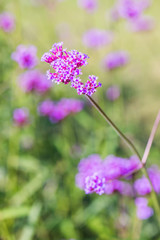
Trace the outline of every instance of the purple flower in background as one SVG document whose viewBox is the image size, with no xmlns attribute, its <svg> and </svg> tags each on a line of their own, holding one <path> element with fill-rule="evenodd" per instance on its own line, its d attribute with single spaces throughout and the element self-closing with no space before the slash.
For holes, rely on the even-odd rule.
<svg viewBox="0 0 160 240">
<path fill-rule="evenodd" d="M 153 214 L 154 213 L 152 208 L 148 207 L 148 200 L 145 198 L 136 198 L 135 202 L 137 209 L 137 216 L 138 218 L 143 220 L 146 219 L 150 218 Z"/>
<path fill-rule="evenodd" d="M 151 167 L 147 169 L 149 176 L 150 179 L 152 183 L 154 190 L 158 193 L 160 193 L 160 169 L 159 171 L 158 166 L 154 165 L 151 166 Z"/>
<path fill-rule="evenodd" d="M 45 93 L 51 86 L 52 85 L 50 81 L 48 80 L 44 74 L 43 74 L 38 70 L 30 70 L 20 75 L 19 79 L 19 83 L 24 92 L 29 92 L 34 91 L 41 94 Z"/>
<path fill-rule="evenodd" d="M 29 122 L 29 112 L 27 108 L 18 108 L 14 110 L 13 115 L 14 124 L 20 127 L 27 125 Z"/>
<path fill-rule="evenodd" d="M 52 123 L 53 122 L 57 122 L 63 119 L 69 115 L 75 113 L 80 112 L 83 108 L 84 104 L 82 101 L 75 99 L 64 98 L 57 102 L 54 102 L 48 99 L 39 104 L 38 109 L 39 114 L 42 116 L 48 116 Z"/>
<path fill-rule="evenodd" d="M 96 82 L 97 78 L 93 75 L 89 75 L 89 80 L 85 83 L 81 82 L 79 75 L 83 74 L 82 73 L 80 67 L 85 66 L 89 63 L 87 63 L 88 56 L 79 52 L 75 50 L 68 51 L 67 53 L 66 49 L 62 48 L 63 43 L 55 43 L 49 53 L 46 53 L 42 56 L 41 61 L 44 61 L 50 64 L 50 65 L 55 71 L 56 72 L 52 73 L 48 69 L 47 74 L 48 79 L 53 81 L 58 84 L 61 83 L 67 84 L 71 83 L 71 87 L 77 89 L 77 93 L 80 94 L 85 94 L 92 95 L 101 84 Z"/>
<path fill-rule="evenodd" d="M 144 176 L 141 178 L 136 180 L 134 184 L 135 192 L 136 190 L 137 194 L 141 195 L 145 195 L 151 193 L 152 189 L 151 185 L 148 179 Z M 152 183 L 154 189 L 156 193 L 160 193 L 160 171 L 156 165 L 155 165 L 151 166 L 151 167 L 147 169 L 150 180 Z"/>
<path fill-rule="evenodd" d="M 120 90 L 118 86 L 114 85 L 111 86 L 107 89 L 106 94 L 107 97 L 110 101 L 114 101 L 119 98 L 120 94 Z"/>
<path fill-rule="evenodd" d="M 76 184 L 79 188 L 84 189 L 84 190 L 87 194 L 95 192 L 96 193 L 100 195 L 104 193 L 108 194 L 112 194 L 113 192 L 117 191 L 121 194 L 129 196 L 132 196 L 133 194 L 131 186 L 127 183 L 116 179 L 121 178 L 130 175 L 141 167 L 141 165 L 138 159 L 134 156 L 129 159 L 117 158 L 119 157 L 112 156 L 108 156 L 103 162 L 101 159 L 99 155 L 93 154 L 84 159 L 81 160 L 78 166 L 78 173 L 76 176 Z"/>
<path fill-rule="evenodd" d="M 130 19 L 134 19 L 140 16 L 147 7 L 149 6 L 150 2 L 151 1 L 145 0 L 119 0 L 118 3 L 118 9 L 119 13 L 122 18 Z"/>
<path fill-rule="evenodd" d="M 121 194 L 122 195 L 128 196 L 132 197 L 133 195 L 133 190 L 131 184 L 130 184 L 126 182 L 115 179 L 111 181 L 108 181 L 105 186 L 105 194 L 109 195 L 115 193 L 113 192 L 117 192 Z"/>
<path fill-rule="evenodd" d="M 107 45 L 112 42 L 113 38 L 113 33 L 110 31 L 103 30 L 94 28 L 92 29 L 91 29 L 84 33 L 83 38 L 83 42 L 86 47 L 91 48 L 99 48 L 104 46 Z"/>
<path fill-rule="evenodd" d="M 125 51 L 115 51 L 117 52 L 112 52 L 110 53 L 104 58 L 102 63 L 105 69 L 112 70 L 116 68 L 121 67 L 125 65 L 129 62 L 129 56 L 127 52 Z"/>
<path fill-rule="evenodd" d="M 51 121 L 52 122 L 57 122 L 63 119 L 69 115 L 73 113 L 75 113 L 79 112 L 83 109 L 83 105 L 84 105 L 82 101 L 74 99 L 72 99 L 62 98 L 59 102 L 55 103 L 55 105 L 52 112 L 50 113 L 49 118 Z"/>
<path fill-rule="evenodd" d="M 97 0 L 78 0 L 78 6 L 84 9 L 89 13 L 92 13 L 96 11 L 94 10 L 96 10 L 98 5 Z"/>
<path fill-rule="evenodd" d="M 141 168 L 141 164 L 139 160 L 134 156 L 133 155 L 130 159 L 126 159 L 114 156 L 115 155 L 110 155 L 104 159 L 103 166 L 104 169 L 106 173 L 105 175 L 107 180 L 111 180 L 113 179 L 122 177 L 127 176 L 132 174 L 132 172 L 136 171 Z"/>
<path fill-rule="evenodd" d="M 134 188 L 137 194 L 142 195 L 142 196 L 150 193 L 152 189 L 149 181 L 144 175 L 142 178 L 136 180 L 134 184 Z"/>
<path fill-rule="evenodd" d="M 14 30 L 15 26 L 15 22 L 14 18 L 12 14 L 8 12 L 4 12 L 0 14 L 0 28 L 2 29 L 6 32 L 10 32 Z"/>
<path fill-rule="evenodd" d="M 54 102 L 48 99 L 39 104 L 38 109 L 39 114 L 42 116 L 50 116 L 54 110 L 55 105 Z"/>
<path fill-rule="evenodd" d="M 30 69 L 36 66 L 38 61 L 38 60 L 36 55 L 37 51 L 36 47 L 31 45 L 31 46 L 19 45 L 16 50 L 17 51 L 13 52 L 11 56 L 13 60 L 17 62 L 19 64 L 20 68 L 26 68 Z"/>
<path fill-rule="evenodd" d="M 148 16 L 143 16 L 143 15 L 139 17 L 134 20 L 129 22 L 129 29 L 130 29 L 135 32 L 149 31 L 153 29 L 154 27 L 154 22 L 152 18 Z"/>
</svg>

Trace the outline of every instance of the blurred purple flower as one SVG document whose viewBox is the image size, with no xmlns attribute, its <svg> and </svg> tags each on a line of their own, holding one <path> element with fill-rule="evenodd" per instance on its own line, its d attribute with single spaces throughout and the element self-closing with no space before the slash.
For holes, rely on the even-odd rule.
<svg viewBox="0 0 160 240">
<path fill-rule="evenodd" d="M 116 68 L 121 67 L 125 65 L 129 62 L 129 54 L 125 51 L 115 51 L 117 52 L 112 52 L 110 53 L 103 59 L 102 64 L 105 69 L 111 70 Z"/>
<path fill-rule="evenodd" d="M 107 89 L 106 94 L 107 97 L 110 101 L 114 101 L 119 98 L 120 94 L 120 90 L 118 86 L 114 85 L 111 86 Z"/>
<path fill-rule="evenodd" d="M 121 177 L 131 175 L 132 173 L 133 172 L 141 168 L 141 164 L 139 160 L 134 156 L 133 155 L 130 159 L 126 159 L 114 156 L 115 155 L 109 155 L 109 156 L 105 158 L 103 163 L 103 167 L 106 173 L 105 176 L 107 180 L 111 180 L 116 178 L 120 178 Z"/>
<path fill-rule="evenodd" d="M 36 66 L 38 61 L 38 60 L 36 55 L 37 51 L 36 47 L 31 45 L 31 46 L 19 45 L 16 50 L 17 51 L 13 52 L 11 56 L 13 60 L 17 62 L 19 64 L 20 68 L 26 68 L 30 69 Z"/>
<path fill-rule="evenodd" d="M 20 127 L 27 125 L 29 122 L 29 112 L 27 108 L 18 108 L 14 110 L 13 115 L 14 124 Z"/>
<path fill-rule="evenodd" d="M 148 31 L 152 30 L 154 27 L 154 23 L 153 18 L 152 18 L 148 16 L 143 16 L 143 15 L 137 18 L 132 21 L 129 22 L 129 29 L 130 29 L 135 32 Z"/>
<path fill-rule="evenodd" d="M 38 70 L 30 70 L 20 75 L 19 79 L 19 83 L 24 92 L 29 92 L 34 91 L 40 94 L 42 94 L 46 92 L 51 86 L 52 85 L 51 81 L 48 80 L 44 74 L 43 74 Z"/>
<path fill-rule="evenodd" d="M 15 20 L 12 14 L 8 12 L 4 12 L 0 14 L 0 28 L 4 30 L 6 32 L 10 32 L 14 30 L 15 26 Z"/>
<path fill-rule="evenodd" d="M 49 69 L 47 72 L 47 78 L 51 80 L 58 84 L 62 83 L 66 84 L 71 83 L 71 87 L 77 89 L 77 93 L 79 94 L 83 94 L 92 95 L 101 84 L 96 82 L 97 78 L 93 75 L 89 75 L 89 80 L 85 83 L 81 82 L 79 75 L 83 74 L 82 73 L 80 67 L 84 66 L 88 64 L 86 58 L 87 60 L 88 56 L 79 52 L 75 50 L 69 51 L 67 53 L 66 49 L 62 48 L 63 43 L 55 43 L 49 53 L 46 53 L 42 56 L 41 61 L 44 61 L 50 64 L 50 66 L 56 71 L 52 74 Z"/>
<path fill-rule="evenodd" d="M 103 30 L 94 28 L 93 29 L 89 29 L 88 31 L 84 33 L 83 38 L 83 42 L 86 47 L 91 48 L 98 48 L 102 47 L 111 43 L 113 39 L 113 33 L 110 31 Z"/>
<path fill-rule="evenodd" d="M 138 218 L 143 220 L 146 219 L 150 218 L 153 214 L 154 213 L 152 208 L 148 207 L 148 200 L 145 198 L 136 198 L 135 202 L 137 209 L 137 216 Z"/>
<path fill-rule="evenodd" d="M 152 189 L 149 181 L 146 177 L 143 176 L 142 178 L 136 180 L 134 184 L 134 188 L 137 194 L 142 195 L 142 196 L 150 193 Z"/>
<path fill-rule="evenodd" d="M 150 193 L 152 189 L 151 185 L 148 179 L 144 176 L 141 178 L 136 180 L 134 184 L 135 192 L 136 190 L 137 194 L 141 195 L 145 195 Z M 147 169 L 150 180 L 152 183 L 154 189 L 156 193 L 160 193 L 160 171 L 156 165 L 152 165 L 151 167 Z"/>
<path fill-rule="evenodd" d="M 114 180 L 108 181 L 105 186 L 105 194 L 109 195 L 115 193 L 113 192 L 118 192 L 122 195 L 128 196 L 132 197 L 133 195 L 133 191 L 132 187 L 129 183 L 115 179 Z"/>
<path fill-rule="evenodd" d="M 134 156 L 129 159 L 117 158 L 119 157 L 112 156 L 108 156 L 103 162 L 101 159 L 99 155 L 93 154 L 84 159 L 81 160 L 78 166 L 78 173 L 76 176 L 76 185 L 87 193 L 92 193 L 94 192 L 100 195 L 104 193 L 109 194 L 114 193 L 112 192 L 117 191 L 121 194 L 131 196 L 133 195 L 131 187 L 128 183 L 120 181 L 117 180 L 117 178 L 125 177 L 127 175 L 131 175 L 134 171 L 140 169 L 141 165 L 138 159 Z"/>
<path fill-rule="evenodd" d="M 152 183 L 154 190 L 158 193 L 160 193 L 160 171 L 157 165 L 152 165 L 151 167 L 147 169 L 149 176 L 150 179 Z"/>
<path fill-rule="evenodd" d="M 89 13 L 92 13 L 96 11 L 94 10 L 96 10 L 98 5 L 97 0 L 78 0 L 78 6 L 84 9 Z"/>
<path fill-rule="evenodd" d="M 70 114 L 80 112 L 83 108 L 84 105 L 82 101 L 74 99 L 70 99 L 64 98 L 57 102 L 54 102 L 50 100 L 46 100 L 39 104 L 38 109 L 39 114 L 42 116 L 48 116 L 52 123 L 53 122 L 57 122 L 63 119 L 69 115 Z"/>
<path fill-rule="evenodd" d="M 52 122 L 57 122 L 63 119 L 69 115 L 73 113 L 75 113 L 79 112 L 83 109 L 83 105 L 84 105 L 82 101 L 74 99 L 70 99 L 65 98 L 61 99 L 59 102 L 58 101 L 55 105 L 53 110 L 49 116 L 49 118 L 51 121 Z"/>
<path fill-rule="evenodd" d="M 122 18 L 130 19 L 134 19 L 140 16 L 147 7 L 149 6 L 150 2 L 151 1 L 145 0 L 119 0 L 118 3 L 118 9 L 119 13 Z"/>
<path fill-rule="evenodd" d="M 50 116 L 51 114 L 54 110 L 55 105 L 54 102 L 48 99 L 39 104 L 38 109 L 39 114 L 42 116 Z"/>
</svg>

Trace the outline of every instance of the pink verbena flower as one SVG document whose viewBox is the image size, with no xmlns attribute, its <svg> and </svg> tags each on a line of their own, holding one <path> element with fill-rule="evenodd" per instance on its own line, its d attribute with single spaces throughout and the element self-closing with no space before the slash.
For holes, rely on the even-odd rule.
<svg viewBox="0 0 160 240">
<path fill-rule="evenodd" d="M 120 90 L 118 86 L 114 85 L 113 85 L 109 87 L 106 92 L 106 96 L 110 101 L 114 101 L 119 98 L 120 94 Z"/>
<path fill-rule="evenodd" d="M 93 76 L 89 75 L 89 80 L 87 80 L 87 82 L 85 84 L 83 83 L 78 79 L 76 79 L 73 83 L 72 81 L 71 87 L 75 88 L 76 90 L 77 88 L 77 93 L 80 95 L 87 95 L 91 96 L 95 91 L 96 93 L 96 88 L 100 87 L 102 86 L 100 82 L 98 84 L 97 81 L 98 78 L 96 76 L 92 75 Z"/>
<path fill-rule="evenodd" d="M 30 69 L 36 66 L 38 61 L 37 56 L 36 57 L 37 50 L 35 46 L 28 46 L 28 47 L 24 45 L 19 45 L 16 50 L 17 51 L 13 52 L 11 56 L 13 60 L 17 62 L 19 64 L 20 68 L 26 68 Z"/>
<path fill-rule="evenodd" d="M 129 22 L 129 29 L 130 29 L 134 32 L 138 32 L 151 31 L 154 27 L 154 23 L 153 18 L 150 18 L 152 17 L 141 15 L 143 16 L 141 16 L 137 18 L 132 21 Z"/>
<path fill-rule="evenodd" d="M 58 122 L 60 121 L 69 115 L 75 113 L 80 112 L 83 108 L 84 105 L 82 101 L 74 99 L 70 99 L 64 98 L 57 102 L 54 102 L 48 99 L 39 104 L 38 109 L 39 114 L 42 116 L 48 116 L 51 122 Z"/>
<path fill-rule="evenodd" d="M 15 21 L 14 17 L 11 13 L 7 12 L 4 12 L 0 14 L 0 28 L 4 30 L 2 31 L 8 32 L 12 32 L 14 30 L 15 26 Z"/>
<path fill-rule="evenodd" d="M 86 47 L 91 48 L 98 48 L 102 47 L 111 43 L 113 39 L 113 33 L 110 31 L 103 30 L 94 28 L 93 29 L 89 29 L 88 31 L 84 33 L 83 38 L 83 42 Z"/>
<path fill-rule="evenodd" d="M 21 127 L 27 125 L 29 122 L 29 112 L 27 108 L 18 108 L 14 110 L 13 115 L 14 124 L 17 126 Z"/>
<path fill-rule="evenodd" d="M 110 70 L 112 70 L 116 68 L 121 67 L 125 65 L 129 62 L 129 54 L 125 51 L 115 51 L 117 52 L 112 52 L 110 53 L 104 58 L 102 63 L 104 68 Z"/>
<path fill-rule="evenodd" d="M 24 92 L 29 92 L 33 91 L 38 93 L 41 94 L 45 93 L 51 86 L 51 82 L 47 79 L 45 75 L 43 74 L 38 70 L 30 70 L 20 75 L 19 79 L 19 83 Z"/>
<path fill-rule="evenodd" d="M 78 0 L 78 6 L 86 10 L 88 13 L 92 13 L 96 11 L 98 5 L 97 0 Z"/>
<path fill-rule="evenodd" d="M 152 208 L 148 207 L 148 200 L 145 198 L 136 198 L 135 202 L 137 209 L 137 216 L 138 218 L 143 220 L 146 219 L 150 218 L 153 214 L 154 212 Z"/>
<path fill-rule="evenodd" d="M 78 166 L 78 173 L 76 176 L 76 185 L 87 193 L 92 193 L 94 192 L 100 195 L 104 193 L 109 194 L 113 193 L 113 192 L 117 191 L 121 194 L 131 196 L 133 195 L 132 189 L 130 185 L 125 182 L 124 182 L 117 180 L 117 178 L 121 178 L 126 176 L 127 175 L 131 175 L 134 171 L 139 169 L 140 167 L 140 163 L 138 159 L 134 156 L 129 159 L 124 159 L 113 156 L 108 156 L 103 162 L 100 158 L 99 155 L 93 154 L 84 159 L 81 160 Z"/>
<path fill-rule="evenodd" d="M 50 64 L 50 65 L 54 70 L 56 72 L 52 73 L 49 69 L 47 72 L 47 75 L 48 79 L 53 81 L 58 84 L 62 83 L 67 84 L 71 83 L 71 87 L 77 89 L 77 93 L 80 94 L 85 94 L 92 95 L 96 90 L 96 88 L 101 86 L 101 84 L 96 82 L 97 78 L 97 77 L 93 76 L 89 76 L 89 80 L 85 83 L 81 82 L 79 75 L 83 74 L 82 73 L 80 67 L 88 65 L 87 60 L 88 56 L 79 52 L 75 50 L 67 51 L 61 47 L 63 43 L 55 43 L 49 53 L 46 53 L 42 56 L 41 61 L 44 61 Z"/>
</svg>

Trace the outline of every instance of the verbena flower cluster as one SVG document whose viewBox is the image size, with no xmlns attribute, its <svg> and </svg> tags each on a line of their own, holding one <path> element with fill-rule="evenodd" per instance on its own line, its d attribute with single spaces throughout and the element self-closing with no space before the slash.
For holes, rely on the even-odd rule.
<svg viewBox="0 0 160 240">
<path fill-rule="evenodd" d="M 71 83 L 71 87 L 75 88 L 76 89 L 78 94 L 80 95 L 82 94 L 91 95 L 95 92 L 97 88 L 101 86 L 101 83 L 97 83 L 97 77 L 93 75 L 89 75 L 89 80 L 85 83 L 82 82 L 79 76 L 82 74 L 80 67 L 88 65 L 87 60 L 89 57 L 85 54 L 82 53 L 75 50 L 67 51 L 62 47 L 63 43 L 55 43 L 48 53 L 46 53 L 42 56 L 41 61 L 44 61 L 50 64 L 50 65 L 54 70 L 55 72 L 53 73 L 49 70 L 47 71 L 47 75 L 48 79 L 58 84 L 60 83 L 67 84 Z"/>
<path fill-rule="evenodd" d="M 43 74 L 38 70 L 30 70 L 24 73 L 19 76 L 19 83 L 21 87 L 24 92 L 29 92 L 33 91 L 40 94 L 44 93 L 50 88 L 52 84 L 51 83 L 46 77 L 44 74 Z"/>
<path fill-rule="evenodd" d="M 84 104 L 83 102 L 79 100 L 66 98 L 62 98 L 60 101 L 56 102 L 50 100 L 46 100 L 39 104 L 38 109 L 38 111 L 41 116 L 45 116 L 49 117 L 50 121 L 54 123 L 60 121 L 69 115 L 72 114 L 79 112 L 83 109 Z"/>
<path fill-rule="evenodd" d="M 27 68 L 25 69 L 30 69 L 36 66 L 38 62 L 37 55 L 36 57 L 37 50 L 35 46 L 28 46 L 28 47 L 24 45 L 19 45 L 16 50 L 17 51 L 13 52 L 11 56 L 13 60 L 17 62 L 18 63 L 20 68 L 24 69 Z"/>
<path fill-rule="evenodd" d="M 15 21 L 14 17 L 11 13 L 7 12 L 4 12 L 0 14 L 0 30 L 1 28 L 4 32 L 8 32 L 8 33 L 13 31 L 15 27 Z"/>
<path fill-rule="evenodd" d="M 113 194 L 114 192 L 131 197 L 137 196 L 135 202 L 137 209 L 137 215 L 140 219 L 144 219 L 148 218 L 153 215 L 153 209 L 147 206 L 148 200 L 145 198 L 140 197 L 151 193 L 152 189 L 151 185 L 148 179 L 144 175 L 142 178 L 135 180 L 134 184 L 129 183 L 128 180 L 132 179 L 132 175 L 135 171 L 139 170 L 142 166 L 140 161 L 134 155 L 129 159 L 122 158 L 111 155 L 102 161 L 99 155 L 93 154 L 84 159 L 81 160 L 78 166 L 78 173 L 76 176 L 76 185 L 80 188 L 84 190 L 86 194 L 96 193 L 100 195 L 103 194 Z M 152 166 L 147 169 L 149 177 L 155 191 L 155 192 L 160 193 L 160 171 L 156 166 Z"/>
<path fill-rule="evenodd" d="M 18 108 L 14 110 L 13 115 L 13 120 L 15 125 L 19 127 L 22 127 L 28 124 L 29 122 L 29 112 L 27 108 Z"/>
</svg>

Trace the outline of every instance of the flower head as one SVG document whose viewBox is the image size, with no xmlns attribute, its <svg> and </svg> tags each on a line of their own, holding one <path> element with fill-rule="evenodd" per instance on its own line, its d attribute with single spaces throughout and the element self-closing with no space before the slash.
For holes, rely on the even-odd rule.
<svg viewBox="0 0 160 240">
<path fill-rule="evenodd" d="M 20 75 L 19 79 L 19 83 L 24 92 L 29 92 L 33 91 L 41 94 L 46 92 L 51 86 L 51 82 L 47 79 L 45 75 L 40 72 L 39 70 L 30 70 Z"/>
<path fill-rule="evenodd" d="M 13 118 L 15 125 L 16 125 L 20 127 L 27 125 L 29 122 L 29 112 L 27 108 L 18 108 L 14 110 L 13 114 Z"/>
<path fill-rule="evenodd" d="M 14 18 L 12 14 L 8 12 L 4 12 L 0 14 L 0 28 L 1 28 L 6 32 L 10 32 L 14 30 L 15 26 L 15 22 Z"/>
<path fill-rule="evenodd" d="M 49 69 L 47 72 L 47 75 L 48 79 L 53 81 L 58 84 L 63 83 L 63 84 L 67 84 L 71 83 L 71 87 L 77 89 L 77 93 L 80 94 L 85 94 L 92 95 L 96 90 L 96 88 L 101 86 L 101 84 L 96 82 L 97 78 L 93 75 L 89 76 L 89 80 L 85 83 L 83 83 L 79 77 L 82 73 L 80 67 L 88 65 L 87 60 L 88 56 L 87 55 L 82 53 L 75 50 L 68 51 L 67 53 L 66 49 L 62 48 L 63 43 L 55 43 L 49 53 L 46 53 L 42 56 L 41 61 L 44 61 L 50 64 L 50 65 L 54 70 L 56 72 L 52 73 Z"/>
<path fill-rule="evenodd" d="M 13 52 L 11 56 L 13 60 L 17 62 L 19 64 L 20 68 L 25 68 L 30 69 L 36 66 L 38 61 L 36 54 L 37 50 L 35 46 L 28 46 L 28 47 L 24 45 L 19 45 L 16 50 L 17 51 Z"/>
</svg>

